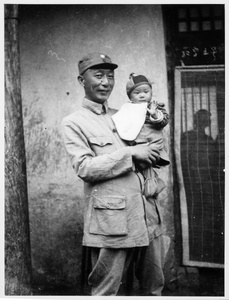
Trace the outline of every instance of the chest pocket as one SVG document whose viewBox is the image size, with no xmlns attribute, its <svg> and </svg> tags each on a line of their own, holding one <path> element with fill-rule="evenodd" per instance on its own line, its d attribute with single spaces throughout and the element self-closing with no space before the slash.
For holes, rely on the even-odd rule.
<svg viewBox="0 0 229 300">
<path fill-rule="evenodd" d="M 96 137 L 90 137 L 89 139 L 89 143 L 92 149 L 96 155 L 107 154 L 112 152 L 115 150 L 113 146 L 113 141 L 111 137 L 109 136 L 98 136 Z"/>
</svg>

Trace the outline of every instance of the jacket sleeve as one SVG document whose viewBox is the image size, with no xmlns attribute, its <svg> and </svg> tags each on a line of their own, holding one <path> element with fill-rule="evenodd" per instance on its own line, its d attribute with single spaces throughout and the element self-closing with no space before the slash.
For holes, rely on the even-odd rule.
<svg viewBox="0 0 229 300">
<path fill-rule="evenodd" d="M 107 154 L 97 155 L 91 148 L 87 138 L 78 126 L 73 121 L 63 119 L 62 124 L 62 130 L 65 147 L 70 159 L 73 168 L 78 176 L 86 182 L 90 182 L 101 181 L 114 178 L 119 176 L 125 173 L 133 170 L 133 163 L 132 158 L 131 151 L 129 147 L 124 147 L 114 151 L 114 152 Z"/>
<path fill-rule="evenodd" d="M 163 129 L 169 122 L 169 115 L 164 107 L 164 103 L 157 103 L 157 109 L 162 112 L 163 116 L 163 119 L 159 122 L 152 122 L 150 119 L 149 113 L 147 111 L 146 119 L 146 123 L 151 124 L 154 129 Z"/>
</svg>

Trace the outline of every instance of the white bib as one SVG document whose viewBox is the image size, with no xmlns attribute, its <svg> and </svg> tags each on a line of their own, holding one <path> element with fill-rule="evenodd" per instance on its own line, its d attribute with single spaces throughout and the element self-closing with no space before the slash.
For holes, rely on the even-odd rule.
<svg viewBox="0 0 229 300">
<path fill-rule="evenodd" d="M 133 141 L 138 135 L 145 121 L 148 103 L 146 102 L 142 102 L 144 103 L 125 103 L 118 112 L 113 115 L 112 118 L 114 122 L 119 135 L 123 139 L 129 141 Z"/>
</svg>

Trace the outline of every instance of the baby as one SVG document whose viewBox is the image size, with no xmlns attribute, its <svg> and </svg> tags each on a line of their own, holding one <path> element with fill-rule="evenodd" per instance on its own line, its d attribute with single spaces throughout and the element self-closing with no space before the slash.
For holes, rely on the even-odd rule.
<svg viewBox="0 0 229 300">
<path fill-rule="evenodd" d="M 152 101 L 152 83 L 143 75 L 138 75 L 131 73 L 128 81 L 126 87 L 127 94 L 130 100 L 129 102 L 124 104 L 118 112 L 112 116 L 114 122 L 118 133 L 122 139 L 126 141 L 130 145 L 134 145 L 142 143 L 152 143 L 156 145 L 160 153 L 160 158 L 157 164 L 157 168 L 168 165 L 170 162 L 167 154 L 164 148 L 163 133 L 162 129 L 169 123 L 169 116 L 164 108 L 164 104 Z M 149 167 L 144 164 L 140 164 L 136 166 L 145 178 L 144 193 L 146 197 L 150 197 L 158 195 L 165 187 L 164 183 L 158 176 L 153 167 Z"/>
</svg>

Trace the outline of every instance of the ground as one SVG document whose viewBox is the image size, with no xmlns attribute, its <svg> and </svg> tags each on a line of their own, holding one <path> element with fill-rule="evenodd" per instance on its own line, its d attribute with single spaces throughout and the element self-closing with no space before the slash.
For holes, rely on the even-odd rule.
<svg viewBox="0 0 229 300">
<path fill-rule="evenodd" d="M 203 268 L 198 270 L 198 284 L 193 284 L 189 282 L 185 284 L 185 281 L 179 282 L 171 288 L 165 287 L 162 293 L 162 296 L 204 296 L 202 297 L 215 296 L 220 297 L 224 296 L 224 269 L 208 269 Z M 34 286 L 33 292 L 34 296 L 41 295 L 47 295 L 52 296 L 56 295 L 60 296 L 67 295 L 74 295 L 78 296 L 83 295 L 90 295 L 89 289 L 87 287 L 84 291 L 84 293 L 82 293 L 79 286 L 73 287 L 56 287 L 53 285 L 44 285 L 42 286 Z M 135 279 L 132 286 L 128 292 L 124 283 L 121 287 L 118 296 L 124 296 L 126 295 L 131 296 L 139 296 L 138 288 L 138 284 Z"/>
</svg>

